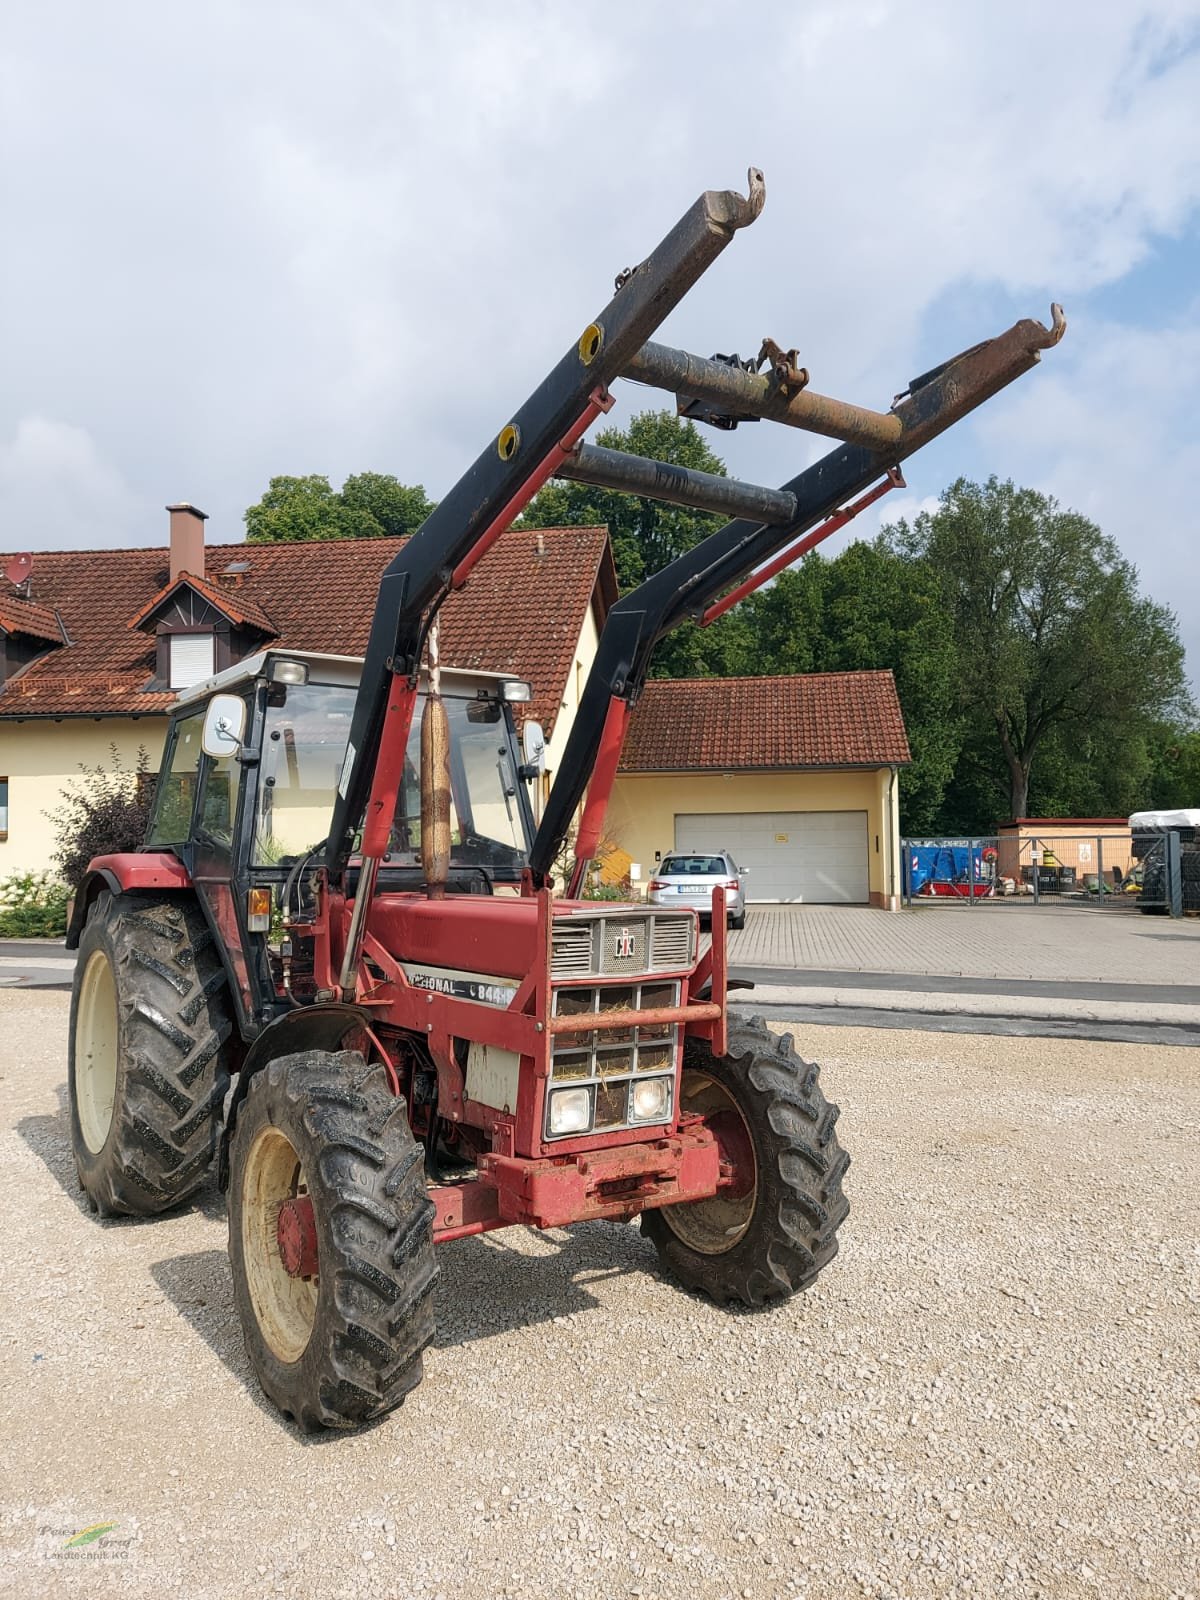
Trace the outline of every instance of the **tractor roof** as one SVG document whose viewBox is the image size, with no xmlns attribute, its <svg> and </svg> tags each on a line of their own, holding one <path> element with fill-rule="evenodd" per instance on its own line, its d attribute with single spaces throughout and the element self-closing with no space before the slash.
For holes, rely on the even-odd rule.
<svg viewBox="0 0 1200 1600">
<path fill-rule="evenodd" d="M 261 651 L 210 677 L 180 692 L 176 704 L 181 706 L 204 700 L 215 692 L 230 690 L 264 675 L 274 661 L 303 663 L 308 669 L 308 682 L 353 687 L 360 681 L 362 657 L 278 649 Z M 445 667 L 441 673 L 444 690 L 449 693 L 500 692 L 501 685 L 518 681 L 512 675 Z M 428 675 L 422 670 L 422 681 Z"/>
</svg>

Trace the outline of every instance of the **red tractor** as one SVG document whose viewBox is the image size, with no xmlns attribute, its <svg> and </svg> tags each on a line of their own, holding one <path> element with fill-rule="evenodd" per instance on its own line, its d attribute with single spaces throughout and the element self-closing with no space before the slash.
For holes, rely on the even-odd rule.
<svg viewBox="0 0 1200 1600">
<path fill-rule="evenodd" d="M 70 1120 L 80 1184 L 103 1214 L 159 1215 L 194 1194 L 215 1155 L 227 1198 L 234 1291 L 251 1360 L 267 1394 L 304 1428 L 354 1427 L 393 1408 L 417 1382 L 435 1327 L 436 1243 L 517 1223 L 545 1229 L 589 1218 L 640 1219 L 670 1274 L 719 1301 L 758 1305 L 805 1289 L 834 1256 L 846 1208 L 836 1111 L 789 1040 L 728 1012 L 723 889 L 713 891 L 711 946 L 701 954 L 696 911 L 581 900 L 629 720 L 658 638 L 685 618 L 706 623 L 899 480 L 899 461 L 1033 365 L 1063 330 L 1026 321 L 921 377 L 882 414 L 813 394 L 795 356 L 766 341 L 757 360 L 701 359 L 648 342 L 662 320 L 764 202 L 762 175 L 751 171 L 748 195 L 706 192 L 616 293 L 383 573 L 364 661 L 269 650 L 182 695 L 172 716 L 148 836 L 138 853 L 95 859 L 77 897 L 68 943 L 79 950 L 70 1027 Z M 438 608 L 552 475 L 729 514 L 731 521 L 619 601 L 610 612 L 560 768 L 535 828 L 526 785 L 538 772 L 537 728 L 518 740 L 513 708 L 529 695 L 524 683 L 439 667 Z M 776 491 L 584 445 L 585 430 L 612 406 L 609 384 L 622 374 L 672 390 L 682 412 L 722 427 L 761 416 L 840 440 L 825 457 Z M 559 898 L 551 869 L 570 837 L 575 858 Z"/>
</svg>

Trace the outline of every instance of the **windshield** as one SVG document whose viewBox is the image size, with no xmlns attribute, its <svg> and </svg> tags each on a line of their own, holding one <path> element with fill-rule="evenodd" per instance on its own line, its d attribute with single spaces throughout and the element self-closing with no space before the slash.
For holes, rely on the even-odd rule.
<svg viewBox="0 0 1200 1600">
<path fill-rule="evenodd" d="M 253 864 L 260 866 L 293 862 L 322 843 L 327 835 L 356 697 L 355 688 L 316 685 L 284 686 L 270 686 L 257 807 Z M 451 863 L 518 871 L 524 864 L 528 848 L 507 719 L 499 702 L 446 696 L 445 702 L 451 737 Z M 410 736 L 389 848 L 392 864 L 420 865 L 420 705 L 418 705 Z"/>
<path fill-rule="evenodd" d="M 663 860 L 660 871 L 662 875 L 679 876 L 726 876 L 728 869 L 725 859 L 718 856 L 690 855 L 669 856 Z"/>
</svg>

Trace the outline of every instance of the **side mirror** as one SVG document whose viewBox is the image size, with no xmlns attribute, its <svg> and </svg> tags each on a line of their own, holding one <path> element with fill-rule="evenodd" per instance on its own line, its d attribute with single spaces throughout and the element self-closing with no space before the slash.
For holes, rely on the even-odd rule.
<svg viewBox="0 0 1200 1600">
<path fill-rule="evenodd" d="M 531 720 L 525 723 L 522 736 L 522 745 L 524 760 L 523 776 L 532 777 L 545 772 L 546 762 L 546 745 L 544 731 L 539 723 Z"/>
<path fill-rule="evenodd" d="M 244 734 L 246 715 L 246 702 L 239 696 L 228 694 L 217 694 L 209 703 L 205 714 L 201 742 L 203 752 L 216 760 L 237 755 Z"/>
</svg>

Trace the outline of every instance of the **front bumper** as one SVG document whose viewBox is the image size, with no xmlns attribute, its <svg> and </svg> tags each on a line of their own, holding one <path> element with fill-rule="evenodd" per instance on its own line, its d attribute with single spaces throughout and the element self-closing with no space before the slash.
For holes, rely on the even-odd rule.
<svg viewBox="0 0 1200 1600">
<path fill-rule="evenodd" d="M 647 906 L 656 909 L 694 910 L 701 918 L 711 917 L 712 906 L 711 899 L 698 896 L 683 896 L 668 891 L 647 891 Z M 744 910 L 744 895 L 735 891 L 726 891 L 726 916 L 740 916 Z"/>
<path fill-rule="evenodd" d="M 719 1148 L 710 1130 L 699 1124 L 670 1135 L 640 1143 L 610 1146 L 558 1158 L 528 1159 L 491 1153 L 481 1156 L 476 1181 L 435 1186 L 428 1191 L 436 1209 L 433 1235 L 440 1241 L 514 1224 L 551 1228 L 582 1220 L 628 1219 L 649 1208 L 712 1197 L 722 1183 Z"/>
</svg>

